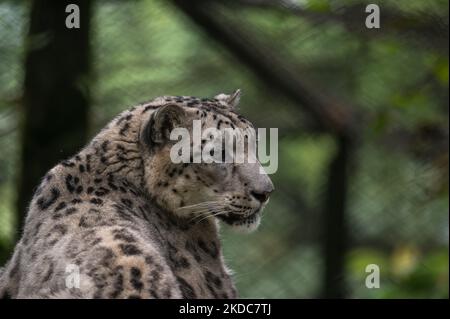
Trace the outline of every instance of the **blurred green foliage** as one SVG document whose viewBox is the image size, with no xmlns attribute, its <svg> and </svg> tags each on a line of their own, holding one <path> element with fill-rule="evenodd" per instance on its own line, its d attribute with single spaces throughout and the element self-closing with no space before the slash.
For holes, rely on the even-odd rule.
<svg viewBox="0 0 450 319">
<path fill-rule="evenodd" d="M 331 94 L 342 98 L 363 115 L 350 185 L 348 221 L 351 234 L 347 265 L 348 296 L 366 298 L 448 298 L 448 53 L 389 30 L 382 30 L 383 36 L 365 36 L 349 31 L 339 22 L 323 20 L 322 24 L 284 11 L 246 7 L 228 14 L 255 32 L 258 37 L 288 59 L 301 75 Z M 205 36 L 183 15 L 164 1 L 95 1 L 93 37 L 93 56 L 94 76 L 92 81 L 93 103 L 91 114 L 91 136 L 124 108 L 160 95 L 183 95 L 210 96 L 240 88 L 244 91 L 241 112 L 261 127 L 279 127 L 279 170 L 273 177 L 277 189 L 266 211 L 261 228 L 253 235 L 236 235 L 223 228 L 225 258 L 236 273 L 236 282 L 242 297 L 285 298 L 319 296 L 323 272 L 320 236 L 321 226 L 320 211 L 323 206 L 327 167 L 336 150 L 332 136 L 307 131 L 307 118 L 301 107 L 266 87 L 223 48 Z M 22 94 L 24 45 L 28 19 L 28 4 L 24 1 L 0 1 L 0 223 L 0 262 L 8 257 L 14 225 L 15 182 L 18 168 L 19 136 L 17 130 Z M 448 1 L 404 1 L 380 1 L 381 8 L 394 8 L 404 14 L 435 14 L 448 16 Z M 306 11 L 335 14 L 346 6 L 335 1 L 307 0 L 299 2 Z M 381 270 L 381 289 L 367 289 L 364 284 L 366 264 L 378 264 Z"/>
</svg>

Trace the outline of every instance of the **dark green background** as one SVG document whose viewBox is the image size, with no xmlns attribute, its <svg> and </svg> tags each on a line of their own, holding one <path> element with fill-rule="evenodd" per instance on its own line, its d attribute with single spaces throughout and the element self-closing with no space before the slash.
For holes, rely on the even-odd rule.
<svg viewBox="0 0 450 319">
<path fill-rule="evenodd" d="M 335 281 L 342 282 L 343 296 L 369 298 L 448 298 L 448 67 L 448 1 L 377 1 L 381 9 L 381 30 L 364 29 L 364 1 L 291 1 L 299 7 L 284 7 L 275 1 L 231 1 L 234 5 L 217 4 L 217 10 L 235 26 L 244 28 L 253 34 L 251 38 L 276 54 L 294 76 L 306 82 L 333 107 L 338 102 L 355 114 L 354 148 L 349 166 L 348 195 L 345 212 L 347 251 L 343 257 L 345 273 Z M 303 105 L 265 81 L 231 51 L 206 34 L 170 1 L 98 1 L 92 5 L 90 41 L 92 50 L 90 78 L 79 78 L 79 86 L 88 88 L 90 105 L 87 137 L 91 137 L 114 116 L 128 107 L 160 95 L 190 95 L 206 97 L 240 88 L 243 92 L 240 111 L 260 127 L 275 127 L 279 129 L 279 170 L 272 176 L 276 188 L 258 231 L 250 235 L 233 234 L 223 227 L 223 238 L 226 261 L 236 273 L 235 280 L 242 297 L 273 298 L 311 298 L 323 295 L 325 258 L 323 251 L 325 217 L 323 213 L 327 187 L 329 166 L 339 147 L 334 132 L 318 129 Z M 21 142 L 24 94 L 25 57 L 32 41 L 27 37 L 30 20 L 30 1 L 0 1 L 0 264 L 10 255 L 17 224 L 18 183 L 22 164 Z M 367 289 L 364 284 L 367 264 L 378 264 L 381 270 L 381 289 Z M 63 118 L 61 123 L 78 124 L 71 118 Z"/>
</svg>

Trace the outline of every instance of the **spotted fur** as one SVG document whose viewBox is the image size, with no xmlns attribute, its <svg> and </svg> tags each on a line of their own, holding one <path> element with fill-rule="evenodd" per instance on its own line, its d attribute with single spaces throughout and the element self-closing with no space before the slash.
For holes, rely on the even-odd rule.
<svg viewBox="0 0 450 319">
<path fill-rule="evenodd" d="M 261 188 L 268 193 L 274 188 L 267 176 L 257 177 L 246 168 L 238 169 L 234 165 L 174 164 L 167 158 L 171 143 L 167 138 L 167 132 L 176 125 L 188 124 L 192 119 L 202 119 L 202 126 L 246 127 L 252 124 L 236 113 L 233 107 L 239 98 L 238 93 L 230 96 L 222 94 L 213 99 L 200 99 L 192 97 L 160 97 L 127 110 L 114 119 L 77 155 L 58 164 L 46 174 L 36 191 L 30 205 L 22 238 L 16 246 L 12 257 L 0 274 L 0 297 L 7 298 L 233 298 L 238 295 L 223 260 L 214 208 L 205 206 L 201 212 L 188 208 L 207 202 L 226 203 L 228 208 L 220 217 L 225 222 L 236 227 L 253 227 L 264 203 L 252 197 L 252 192 Z M 68 265 L 79 267 L 80 287 L 67 287 Z"/>
</svg>

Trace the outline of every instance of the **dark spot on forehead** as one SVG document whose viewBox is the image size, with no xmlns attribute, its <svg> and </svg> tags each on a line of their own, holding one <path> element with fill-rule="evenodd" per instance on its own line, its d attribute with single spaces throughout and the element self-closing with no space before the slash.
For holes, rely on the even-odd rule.
<svg viewBox="0 0 450 319">
<path fill-rule="evenodd" d="M 138 255 L 142 254 L 142 251 L 135 246 L 136 245 L 128 244 L 120 244 L 119 246 L 124 254 L 127 255 Z"/>
</svg>

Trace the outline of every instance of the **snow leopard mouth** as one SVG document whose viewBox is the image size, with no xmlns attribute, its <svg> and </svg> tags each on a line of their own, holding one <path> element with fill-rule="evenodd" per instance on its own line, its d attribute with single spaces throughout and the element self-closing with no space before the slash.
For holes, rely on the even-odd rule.
<svg viewBox="0 0 450 319">
<path fill-rule="evenodd" d="M 257 221 L 258 218 L 261 211 L 261 209 L 257 209 L 249 215 L 246 216 L 242 214 L 234 213 L 229 213 L 222 215 L 218 215 L 218 219 L 219 218 L 226 223 L 231 225 L 242 224 L 251 224 Z"/>
</svg>

